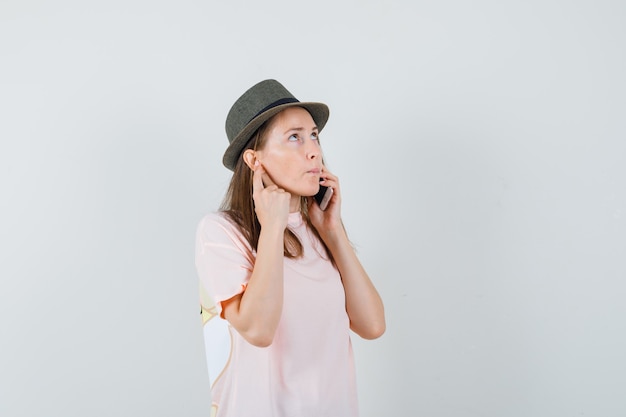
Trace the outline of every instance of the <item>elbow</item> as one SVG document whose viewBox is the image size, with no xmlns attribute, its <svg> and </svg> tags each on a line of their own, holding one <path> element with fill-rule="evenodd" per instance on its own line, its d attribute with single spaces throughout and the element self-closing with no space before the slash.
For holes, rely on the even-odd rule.
<svg viewBox="0 0 626 417">
<path fill-rule="evenodd" d="M 274 331 L 259 331 L 255 332 L 248 332 L 242 335 L 247 342 L 256 347 L 264 348 L 269 346 L 273 343 L 274 335 Z"/>
<path fill-rule="evenodd" d="M 380 337 L 384 334 L 386 330 L 386 326 L 385 323 L 381 323 L 376 325 L 372 326 L 366 334 L 362 336 L 363 338 L 368 340 L 372 340 L 376 339 Z"/>
<path fill-rule="evenodd" d="M 272 345 L 278 323 L 262 317 L 261 319 L 250 319 L 236 311 L 226 311 L 225 317 L 229 322 L 232 327 L 245 341 L 254 346 L 259 347 L 267 347 Z"/>
<path fill-rule="evenodd" d="M 377 323 L 372 323 L 368 326 L 363 328 L 353 328 L 353 332 L 354 331 L 362 338 L 368 340 L 372 340 L 376 339 L 380 337 L 384 334 L 386 330 L 386 326 L 384 321 Z"/>
<path fill-rule="evenodd" d="M 273 342 L 273 338 L 269 337 L 265 337 L 261 338 L 262 337 L 259 337 L 255 338 L 246 338 L 247 341 L 251 344 L 256 347 L 263 348 L 269 347 L 272 343 Z"/>
</svg>

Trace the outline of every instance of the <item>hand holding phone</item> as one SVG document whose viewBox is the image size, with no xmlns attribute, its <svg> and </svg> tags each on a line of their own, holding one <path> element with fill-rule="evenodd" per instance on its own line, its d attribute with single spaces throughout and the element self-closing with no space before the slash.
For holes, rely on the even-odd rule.
<svg viewBox="0 0 626 417">
<path fill-rule="evenodd" d="M 333 194 L 333 188 L 321 185 L 320 184 L 320 188 L 318 192 L 314 197 L 315 200 L 321 210 L 325 210 L 327 207 Z M 321 178 L 320 181 L 324 181 Z"/>
</svg>

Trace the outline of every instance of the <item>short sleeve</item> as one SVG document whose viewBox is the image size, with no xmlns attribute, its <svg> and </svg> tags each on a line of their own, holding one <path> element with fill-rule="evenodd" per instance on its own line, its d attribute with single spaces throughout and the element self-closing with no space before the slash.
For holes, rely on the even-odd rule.
<svg viewBox="0 0 626 417">
<path fill-rule="evenodd" d="M 213 302 L 216 309 L 215 313 L 221 316 L 222 309 L 221 302 L 227 300 L 244 291 L 253 269 L 255 256 L 248 242 L 234 224 L 229 221 L 224 213 L 212 213 L 205 216 L 199 223 L 196 234 L 195 262 L 198 275 L 201 293 L 206 294 Z M 203 305 L 203 308 L 212 307 Z"/>
</svg>

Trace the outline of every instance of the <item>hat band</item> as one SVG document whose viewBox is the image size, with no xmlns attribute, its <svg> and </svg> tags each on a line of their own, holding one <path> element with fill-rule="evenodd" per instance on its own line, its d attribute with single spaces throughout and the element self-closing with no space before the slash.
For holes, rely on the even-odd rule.
<svg viewBox="0 0 626 417">
<path fill-rule="evenodd" d="M 271 109 L 280 105 L 291 103 L 297 103 L 300 101 L 294 98 L 282 98 L 270 104 L 261 110 L 256 114 L 252 117 L 248 123 L 263 113 Z"/>
</svg>

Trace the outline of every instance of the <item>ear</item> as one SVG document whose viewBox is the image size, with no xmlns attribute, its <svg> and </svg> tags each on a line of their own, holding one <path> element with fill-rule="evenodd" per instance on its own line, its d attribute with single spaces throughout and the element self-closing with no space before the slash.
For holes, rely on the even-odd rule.
<svg viewBox="0 0 626 417">
<path fill-rule="evenodd" d="M 254 170 L 254 165 L 257 159 L 256 153 L 255 151 L 251 149 L 246 149 L 248 150 L 245 150 L 242 156 L 247 166 L 252 170 Z"/>
</svg>

